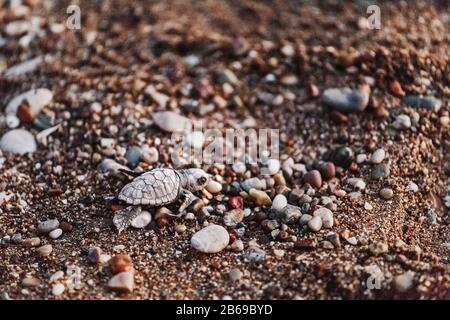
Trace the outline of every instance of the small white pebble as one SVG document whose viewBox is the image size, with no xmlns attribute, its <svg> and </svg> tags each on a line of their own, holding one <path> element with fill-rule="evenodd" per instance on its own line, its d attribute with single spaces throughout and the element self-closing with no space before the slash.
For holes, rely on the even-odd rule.
<svg viewBox="0 0 450 320">
<path fill-rule="evenodd" d="M 65 288 L 64 285 L 59 283 L 60 284 L 54 284 L 52 288 L 52 294 L 56 296 L 60 295 L 64 292 Z"/>
<path fill-rule="evenodd" d="M 62 229 L 58 228 L 54 230 L 49 233 L 50 238 L 55 239 L 59 238 L 62 235 L 63 231 Z"/>
</svg>

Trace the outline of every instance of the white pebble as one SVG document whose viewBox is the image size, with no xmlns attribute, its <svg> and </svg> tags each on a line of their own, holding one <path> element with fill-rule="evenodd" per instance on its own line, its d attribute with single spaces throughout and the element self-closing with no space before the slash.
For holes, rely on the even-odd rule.
<svg viewBox="0 0 450 320">
<path fill-rule="evenodd" d="M 55 239 L 59 238 L 62 235 L 63 231 L 62 229 L 58 228 L 56 229 L 55 229 L 49 233 L 50 238 Z"/>
<path fill-rule="evenodd" d="M 308 222 L 308 226 L 312 231 L 317 232 L 322 228 L 322 220 L 320 216 L 315 216 Z"/>
<path fill-rule="evenodd" d="M 210 193 L 218 193 L 222 190 L 222 186 L 219 182 L 212 180 L 210 180 L 207 185 L 206 188 Z"/>
<path fill-rule="evenodd" d="M 191 243 L 192 247 L 201 252 L 208 253 L 216 253 L 221 251 L 226 248 L 228 244 L 230 239 L 227 231 L 223 226 L 212 224 L 199 231 L 194 234 L 191 239 Z"/>
<path fill-rule="evenodd" d="M 9 131 L 2 136 L 0 140 L 0 150 L 4 151 L 22 155 L 28 153 L 32 153 L 36 151 L 37 147 L 35 139 L 33 135 L 29 132 L 23 129 L 15 129 L 10 131 Z"/>
<path fill-rule="evenodd" d="M 63 284 L 54 284 L 52 287 L 52 294 L 56 296 L 60 295 L 64 292 L 65 288 Z"/>
<path fill-rule="evenodd" d="M 272 175 L 274 175 L 279 172 L 281 166 L 279 160 L 275 159 L 270 159 L 267 161 L 267 174 Z M 263 174 L 266 173 L 266 172 L 262 172 Z"/>
<path fill-rule="evenodd" d="M 378 164 L 382 162 L 384 160 L 385 156 L 386 155 L 384 150 L 382 149 L 377 149 L 371 156 L 370 161 L 374 164 Z"/>
<path fill-rule="evenodd" d="M 322 207 L 314 211 L 313 216 L 315 217 L 317 216 L 321 218 L 321 226 L 323 226 L 325 228 L 332 228 L 334 223 L 333 213 L 328 208 Z M 315 223 L 317 222 L 312 222 Z"/>
<path fill-rule="evenodd" d="M 145 227 L 151 222 L 152 218 L 151 214 L 147 211 L 142 211 L 138 216 L 131 221 L 131 226 L 135 228 L 143 228 Z"/>
<path fill-rule="evenodd" d="M 287 206 L 288 202 L 287 203 L 287 198 L 282 194 L 278 194 L 274 199 L 271 208 L 275 210 L 280 211 Z"/>
<path fill-rule="evenodd" d="M 419 189 L 416 183 L 415 183 L 411 181 L 411 182 L 408 183 L 406 190 L 408 191 L 417 192 Z"/>
</svg>

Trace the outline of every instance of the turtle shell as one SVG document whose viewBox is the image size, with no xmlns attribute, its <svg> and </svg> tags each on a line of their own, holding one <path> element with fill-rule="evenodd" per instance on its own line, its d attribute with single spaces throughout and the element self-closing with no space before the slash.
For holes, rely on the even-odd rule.
<svg viewBox="0 0 450 320">
<path fill-rule="evenodd" d="M 131 205 L 140 205 L 161 206 L 175 201 L 178 197 L 181 187 L 180 178 L 174 169 L 154 169 L 136 178 L 131 182 L 123 187 L 118 196 L 119 199 Z"/>
</svg>

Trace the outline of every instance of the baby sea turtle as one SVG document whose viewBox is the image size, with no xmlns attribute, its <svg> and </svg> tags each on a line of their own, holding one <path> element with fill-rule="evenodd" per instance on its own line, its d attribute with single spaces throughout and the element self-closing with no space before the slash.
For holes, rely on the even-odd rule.
<svg viewBox="0 0 450 320">
<path fill-rule="evenodd" d="M 179 215 L 172 215 L 179 218 L 185 209 L 197 198 L 192 192 L 199 191 L 203 189 L 207 184 L 209 180 L 209 175 L 202 170 L 193 168 L 189 169 L 177 170 L 165 168 L 157 168 L 138 176 L 134 180 L 123 187 L 117 198 L 122 201 L 130 205 L 126 208 L 116 213 L 113 219 L 114 224 L 117 228 L 119 233 L 128 227 L 133 219 L 139 215 L 142 209 L 141 206 L 148 206 L 153 207 L 166 205 L 175 201 L 182 197 L 185 199 L 179 209 Z M 130 174 L 133 172 L 126 172 Z"/>
</svg>

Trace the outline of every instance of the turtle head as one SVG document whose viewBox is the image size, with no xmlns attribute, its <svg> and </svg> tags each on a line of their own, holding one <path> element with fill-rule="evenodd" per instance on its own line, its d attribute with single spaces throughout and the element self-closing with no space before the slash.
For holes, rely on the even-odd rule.
<svg viewBox="0 0 450 320">
<path fill-rule="evenodd" d="M 184 175 L 186 178 L 187 182 L 185 187 L 191 191 L 198 191 L 203 189 L 208 183 L 210 179 L 210 175 L 205 172 L 201 169 L 191 168 L 193 169 L 189 169 L 183 170 Z"/>
</svg>

